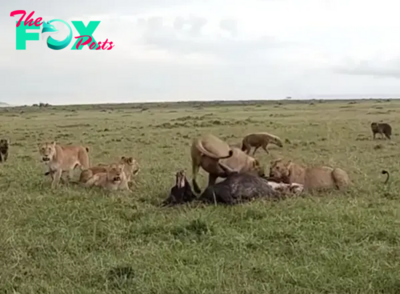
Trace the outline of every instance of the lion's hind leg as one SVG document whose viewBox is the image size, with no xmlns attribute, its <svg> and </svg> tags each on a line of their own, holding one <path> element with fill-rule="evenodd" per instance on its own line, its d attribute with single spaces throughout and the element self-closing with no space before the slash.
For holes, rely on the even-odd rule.
<svg viewBox="0 0 400 294">
<path fill-rule="evenodd" d="M 343 170 L 339 168 L 335 168 L 332 172 L 332 177 L 334 182 L 337 189 L 342 190 L 346 188 L 351 185 L 351 182 L 347 173 Z"/>
</svg>

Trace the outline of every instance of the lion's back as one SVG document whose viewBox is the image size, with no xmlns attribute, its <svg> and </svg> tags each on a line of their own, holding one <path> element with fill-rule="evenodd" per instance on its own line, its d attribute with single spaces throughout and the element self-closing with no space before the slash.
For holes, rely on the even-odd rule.
<svg viewBox="0 0 400 294">
<path fill-rule="evenodd" d="M 74 165 L 78 164 L 85 168 L 85 169 L 89 168 L 89 159 L 88 148 L 80 145 L 62 145 L 58 147 L 60 147 L 62 151 L 62 162 L 65 167 L 71 167 L 69 166 Z"/>
<path fill-rule="evenodd" d="M 305 186 L 308 188 L 329 188 L 335 185 L 335 184 L 334 180 L 332 176 L 333 168 L 325 166 L 319 166 L 315 167 L 310 167 L 305 170 Z"/>
</svg>

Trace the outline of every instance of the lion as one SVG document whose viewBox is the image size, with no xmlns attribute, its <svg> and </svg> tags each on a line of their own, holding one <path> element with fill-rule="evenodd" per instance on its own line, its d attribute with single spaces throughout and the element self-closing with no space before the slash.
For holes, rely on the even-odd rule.
<svg viewBox="0 0 400 294">
<path fill-rule="evenodd" d="M 225 142 L 219 138 L 211 134 L 207 134 L 202 136 L 203 137 L 193 139 L 191 147 L 192 171 L 192 183 L 193 183 L 195 191 L 197 186 L 199 192 L 200 190 L 197 185 L 196 178 L 202 164 L 203 158 L 209 158 L 213 163 L 217 164 L 220 159 L 228 158 L 232 156 L 233 152 L 230 146 Z"/>
<path fill-rule="evenodd" d="M 246 152 L 248 155 L 250 152 L 252 147 L 256 147 L 255 148 L 253 152 L 253 157 L 258 149 L 258 148 L 262 147 L 263 151 L 264 149 L 267 154 L 269 154 L 269 152 L 267 148 L 268 144 L 271 143 L 276 145 L 282 148 L 283 146 L 282 140 L 278 137 L 274 135 L 264 132 L 260 132 L 256 133 L 253 133 L 248 135 L 243 138 L 242 143 L 241 150 Z"/>
<path fill-rule="evenodd" d="M 339 168 L 333 168 L 325 166 L 307 167 L 302 166 L 295 163 L 290 160 L 285 162 L 283 159 L 278 159 L 271 162 L 269 177 L 275 181 L 290 184 L 298 183 L 304 186 L 304 190 L 318 190 L 334 188 L 342 190 L 351 184 L 348 174 L 343 170 Z"/>
<path fill-rule="evenodd" d="M 128 182 L 132 182 L 132 177 L 138 175 L 141 169 L 139 163 L 132 157 L 128 157 L 122 156 L 120 160 L 120 163 L 124 164 L 124 170 L 127 177 Z"/>
<path fill-rule="evenodd" d="M 208 186 L 215 184 L 218 177 L 224 178 L 228 177 L 231 173 L 241 173 L 243 172 L 254 173 L 260 176 L 264 176 L 264 169 L 261 165 L 259 161 L 243 152 L 240 148 L 231 147 L 232 153 L 230 157 L 217 160 L 209 157 L 208 156 L 200 157 L 198 165 L 209 174 Z M 193 183 L 193 188 L 196 193 L 202 193 L 196 181 L 195 175 L 193 176 L 192 185 Z M 197 173 L 199 168 L 196 161 L 194 160 L 192 154 L 193 170 L 193 174 Z"/>
<path fill-rule="evenodd" d="M 122 190 L 126 190 L 132 192 L 128 185 L 127 177 L 124 171 L 124 164 L 112 164 L 106 167 L 106 172 L 99 172 L 95 174 L 84 183 L 82 185 L 85 187 L 99 187 L 103 188 L 107 190 L 113 191 L 121 189 Z"/>
<path fill-rule="evenodd" d="M 10 141 L 9 139 L 1 139 L 0 142 L 0 162 L 6 162 L 8 157 L 8 153 L 9 149 Z"/>
<path fill-rule="evenodd" d="M 42 161 L 48 166 L 49 170 L 45 175 L 51 174 L 52 180 L 51 188 L 55 188 L 58 184 L 63 173 L 64 172 L 69 172 L 68 178 L 70 178 L 70 174 L 75 168 L 79 167 L 82 169 L 88 169 L 90 165 L 88 152 L 90 148 L 77 145 L 59 145 L 54 141 L 50 143 L 46 142 L 39 147 L 39 152 L 42 157 Z"/>
<path fill-rule="evenodd" d="M 140 167 L 137 161 L 132 157 L 128 157 L 122 156 L 119 161 L 118 164 L 122 164 L 124 166 L 124 170 L 126 178 L 128 183 L 133 183 L 132 178 L 132 177 L 137 175 L 140 171 Z M 99 164 L 99 165 L 91 167 L 82 171 L 79 180 L 79 182 L 84 183 L 88 181 L 92 176 L 98 173 L 107 172 L 107 167 L 111 165 L 109 164 Z"/>
<path fill-rule="evenodd" d="M 389 124 L 385 123 L 381 123 L 373 122 L 371 124 L 371 129 L 373 133 L 373 139 L 377 138 L 376 137 L 376 135 L 378 132 L 381 136 L 382 139 L 385 135 L 390 141 L 392 133 L 392 128 Z"/>
</svg>

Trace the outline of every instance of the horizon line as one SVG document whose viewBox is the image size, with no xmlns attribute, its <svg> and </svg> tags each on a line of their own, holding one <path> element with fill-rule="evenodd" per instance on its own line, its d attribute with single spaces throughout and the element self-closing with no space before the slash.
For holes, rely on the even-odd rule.
<svg viewBox="0 0 400 294">
<path fill-rule="evenodd" d="M 36 107 L 42 104 L 47 104 L 50 106 L 71 106 L 94 105 L 122 105 L 127 104 L 131 105 L 140 104 L 172 104 L 213 103 L 227 103 L 225 104 L 234 103 L 247 104 L 265 102 L 275 102 L 279 101 L 296 102 L 302 102 L 322 100 L 329 102 L 351 101 L 356 100 L 400 100 L 400 95 L 396 97 L 362 98 L 361 97 L 355 98 L 294 98 L 290 97 L 277 99 L 263 99 L 233 100 L 175 100 L 148 101 L 126 102 L 108 102 L 92 103 L 70 104 L 53 104 L 41 102 L 31 104 L 31 105 L 24 104 L 18 105 L 12 105 L 5 102 L 0 102 L 0 107 Z M 340 96 L 338 95 L 331 95 L 334 96 Z"/>
</svg>

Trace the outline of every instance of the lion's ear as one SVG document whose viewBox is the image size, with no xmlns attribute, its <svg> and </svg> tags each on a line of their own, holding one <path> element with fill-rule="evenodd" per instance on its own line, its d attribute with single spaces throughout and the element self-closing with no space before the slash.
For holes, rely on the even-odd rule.
<svg viewBox="0 0 400 294">
<path fill-rule="evenodd" d="M 56 141 L 53 141 L 51 144 L 51 145 L 56 146 Z"/>
<path fill-rule="evenodd" d="M 132 163 L 133 161 L 133 157 L 130 157 L 126 159 L 128 163 Z"/>
<path fill-rule="evenodd" d="M 123 156 L 122 155 L 121 160 L 125 160 L 125 156 Z"/>
</svg>

